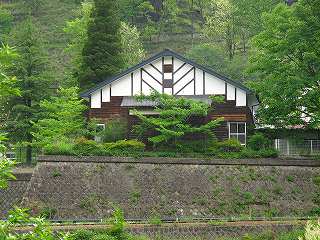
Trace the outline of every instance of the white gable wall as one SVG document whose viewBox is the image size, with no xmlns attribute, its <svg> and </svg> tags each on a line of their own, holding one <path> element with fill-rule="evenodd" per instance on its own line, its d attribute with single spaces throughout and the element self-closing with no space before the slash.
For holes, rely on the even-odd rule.
<svg viewBox="0 0 320 240">
<path fill-rule="evenodd" d="M 246 96 L 246 92 L 238 88 L 236 90 L 236 106 L 246 106 L 247 102 Z"/>
<path fill-rule="evenodd" d="M 235 89 L 237 89 L 233 86 L 229 84 L 227 84 L 227 100 L 235 100 Z"/>
<path fill-rule="evenodd" d="M 184 62 L 176 58 L 173 61 L 173 73 L 167 73 L 161 74 L 163 69 L 162 64 L 172 64 L 172 56 L 166 56 L 166 57 L 155 60 L 151 64 L 147 64 L 140 68 L 133 71 L 115 81 L 110 84 L 105 86 L 91 94 L 91 108 L 101 108 L 101 102 L 110 102 L 110 96 L 131 96 L 138 95 L 142 93 L 146 95 L 150 94 L 154 89 L 159 92 L 162 93 L 182 95 L 226 95 L 227 100 L 236 100 L 236 106 L 247 106 L 247 93 L 239 88 L 223 80 L 189 64 L 189 63 L 184 64 Z M 162 88 L 163 79 L 173 79 L 173 88 Z"/>
<path fill-rule="evenodd" d="M 222 80 L 210 74 L 206 73 L 205 74 L 205 94 L 214 94 L 218 95 L 223 94 L 224 96 L 225 92 L 225 81 Z"/>
<path fill-rule="evenodd" d="M 101 90 L 99 90 L 95 92 L 91 95 L 91 108 L 101 108 Z"/>
</svg>

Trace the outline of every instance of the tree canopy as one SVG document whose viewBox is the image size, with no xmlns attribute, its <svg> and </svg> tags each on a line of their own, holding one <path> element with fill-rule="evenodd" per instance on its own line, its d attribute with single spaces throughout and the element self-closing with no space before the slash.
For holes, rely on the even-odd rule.
<svg viewBox="0 0 320 240">
<path fill-rule="evenodd" d="M 257 78 L 249 84 L 256 92 L 259 96 L 261 104 L 258 116 L 262 123 L 274 125 L 278 127 L 301 125 L 313 128 L 320 128 L 320 85 L 319 81 L 320 73 L 320 53 L 319 55 L 320 43 L 319 39 L 320 33 L 320 6 L 319 1 L 315 0 L 311 1 L 301 0 L 289 7 L 284 4 L 280 4 L 270 13 L 263 14 L 263 31 L 253 38 L 252 43 L 255 48 L 255 53 L 251 56 L 249 72 Z"/>
</svg>

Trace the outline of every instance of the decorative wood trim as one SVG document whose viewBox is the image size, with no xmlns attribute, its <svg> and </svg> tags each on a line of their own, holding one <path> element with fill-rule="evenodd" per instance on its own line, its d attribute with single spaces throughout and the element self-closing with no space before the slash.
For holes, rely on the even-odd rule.
<svg viewBox="0 0 320 240">
<path fill-rule="evenodd" d="M 162 93 L 164 93 L 164 84 L 163 86 L 164 78 L 164 57 L 162 57 Z"/>
<path fill-rule="evenodd" d="M 187 86 L 192 82 L 195 80 L 193 79 L 191 80 L 185 85 L 177 92 L 173 95 L 177 95 L 179 93 Z"/>
<path fill-rule="evenodd" d="M 205 95 L 205 72 L 203 71 L 202 70 L 203 74 L 203 95 Z"/>
<path fill-rule="evenodd" d="M 156 67 L 151 63 L 150 62 L 150 66 L 155 69 L 158 73 L 162 74 L 162 72 Z"/>
<path fill-rule="evenodd" d="M 110 92 L 109 90 L 110 96 L 110 102 L 111 100 L 111 95 L 112 97 L 111 92 L 111 83 L 110 85 Z"/>
<path fill-rule="evenodd" d="M 161 85 L 162 85 L 161 82 L 160 82 L 153 76 L 143 68 L 141 68 L 143 72 L 145 72 L 146 73 L 158 83 Z"/>
<path fill-rule="evenodd" d="M 225 102 L 227 99 L 227 91 L 228 93 L 227 88 L 227 82 L 225 82 Z"/>
<path fill-rule="evenodd" d="M 237 101 L 237 88 L 235 86 L 235 103 Z M 235 105 L 236 105 L 237 104 L 235 104 Z"/>
<path fill-rule="evenodd" d="M 172 84 L 174 85 L 184 78 L 184 77 L 192 71 L 195 67 L 193 67 L 189 70 L 187 71 L 189 72 L 187 72 L 179 79 L 175 82 Z"/>
<path fill-rule="evenodd" d="M 100 89 L 100 107 L 102 104 L 102 89 Z"/>
<path fill-rule="evenodd" d="M 194 67 L 194 78 L 193 76 L 194 82 L 194 95 L 196 95 L 196 79 L 195 81 L 196 77 L 196 70 Z"/>
<path fill-rule="evenodd" d="M 183 67 L 188 63 L 183 63 L 177 70 L 172 73 L 175 74 Z"/>
<path fill-rule="evenodd" d="M 172 83 L 171 92 L 171 96 L 173 94 L 173 90 L 174 76 L 174 58 L 172 55 L 172 66 L 173 70 L 172 77 Z"/>
<path fill-rule="evenodd" d="M 144 93 L 142 91 L 142 68 L 140 68 L 140 94 Z"/>
<path fill-rule="evenodd" d="M 131 96 L 133 96 L 133 71 L 131 74 Z"/>
<path fill-rule="evenodd" d="M 171 64 L 164 64 L 163 67 L 163 72 L 166 73 L 171 73 L 172 75 L 173 71 L 173 65 Z"/>
</svg>

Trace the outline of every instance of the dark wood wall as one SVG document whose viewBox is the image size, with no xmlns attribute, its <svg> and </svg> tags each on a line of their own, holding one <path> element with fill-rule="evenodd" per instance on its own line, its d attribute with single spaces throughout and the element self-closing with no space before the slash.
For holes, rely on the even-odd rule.
<svg viewBox="0 0 320 240">
<path fill-rule="evenodd" d="M 253 120 L 251 112 L 249 108 L 245 106 L 237 107 L 235 101 L 227 101 L 224 103 L 216 104 L 213 106 L 215 110 L 211 111 L 204 121 L 205 122 L 219 117 L 223 117 L 225 121 L 221 125 L 215 129 L 215 133 L 218 139 L 224 140 L 228 138 L 228 127 L 227 122 L 246 122 L 248 126 L 253 124 Z M 94 109 L 90 108 L 87 113 L 87 117 L 90 119 L 95 119 L 103 123 L 104 123 L 111 119 L 120 118 L 124 119 L 128 124 L 128 137 L 135 137 L 131 134 L 130 130 L 134 124 L 138 122 L 137 118 L 129 115 L 129 107 L 121 107 L 122 97 L 111 97 L 111 101 L 106 103 L 102 102 L 101 108 Z"/>
</svg>

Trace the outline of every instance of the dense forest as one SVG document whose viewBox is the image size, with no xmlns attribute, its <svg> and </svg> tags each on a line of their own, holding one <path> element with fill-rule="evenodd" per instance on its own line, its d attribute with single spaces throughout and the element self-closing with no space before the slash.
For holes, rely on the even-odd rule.
<svg viewBox="0 0 320 240">
<path fill-rule="evenodd" d="M 170 48 L 234 80 L 243 82 L 256 91 L 263 107 L 258 111 L 262 121 L 281 127 L 290 124 L 305 124 L 306 120 L 301 118 L 301 114 L 308 119 L 308 127 L 319 128 L 319 66 L 320 0 L 285 1 L 281 0 L 123 0 L 116 1 L 108 0 L 52 0 L 2 0 L 0 7 L 0 40 L 3 45 L 1 55 L 2 90 L 6 87 L 11 91 L 1 91 L 1 127 L 7 132 L 11 143 L 24 143 L 27 147 L 27 157 L 31 158 L 31 146 L 36 135 L 35 125 L 43 118 L 50 118 L 48 111 L 53 111 L 44 101 L 58 101 L 55 97 L 61 93 L 76 99 L 77 88 L 83 90 L 165 48 Z M 66 108 L 73 108 L 66 103 Z"/>
</svg>

